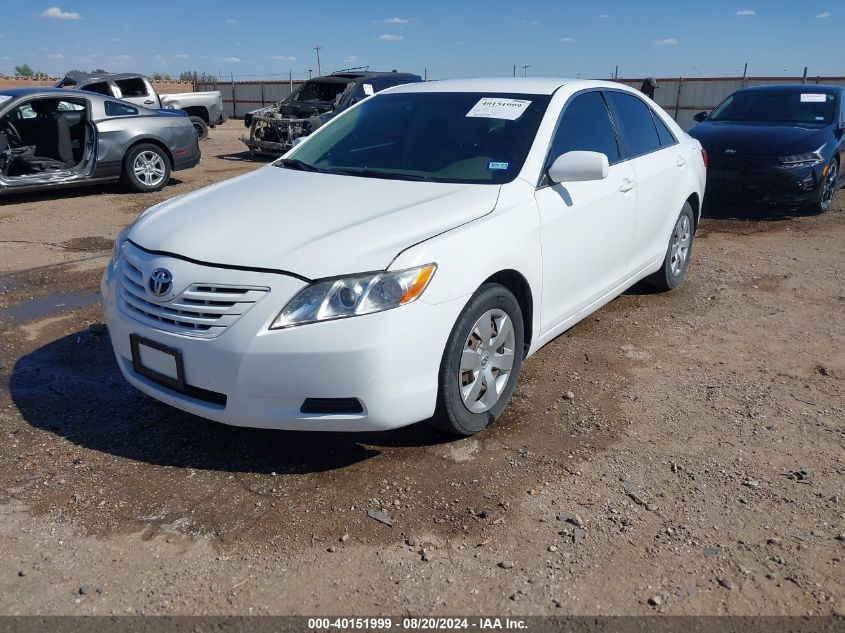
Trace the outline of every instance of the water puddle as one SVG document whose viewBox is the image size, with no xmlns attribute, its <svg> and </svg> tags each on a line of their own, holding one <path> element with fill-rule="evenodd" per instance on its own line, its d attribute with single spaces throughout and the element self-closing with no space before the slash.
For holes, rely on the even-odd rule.
<svg viewBox="0 0 845 633">
<path fill-rule="evenodd" d="M 68 293 L 53 293 L 40 297 L 29 299 L 9 307 L 4 311 L 17 322 L 27 322 L 41 319 L 61 313 L 68 312 L 89 306 L 99 301 L 101 294 L 97 291 L 84 291 Z"/>
</svg>

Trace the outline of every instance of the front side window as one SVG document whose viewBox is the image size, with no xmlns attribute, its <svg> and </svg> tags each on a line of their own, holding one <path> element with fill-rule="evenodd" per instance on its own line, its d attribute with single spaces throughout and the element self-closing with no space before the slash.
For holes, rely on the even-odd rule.
<svg viewBox="0 0 845 633">
<path fill-rule="evenodd" d="M 337 81 L 328 82 L 310 81 L 304 84 L 298 91 L 294 93 L 292 100 L 298 102 L 319 101 L 333 102 L 346 88 L 349 82 Z"/>
<path fill-rule="evenodd" d="M 605 93 L 613 110 L 622 135 L 626 158 L 634 158 L 660 149 L 661 145 L 650 110 L 646 103 L 634 95 L 613 91 L 609 91 Z"/>
<path fill-rule="evenodd" d="M 548 95 L 522 94 L 495 94 L 452 92 L 381 94 L 340 116 L 292 153 L 289 158 L 311 169 L 349 175 L 398 179 L 464 183 L 499 184 L 513 180 L 522 168 L 550 99 Z M 289 161 L 280 161 L 279 166 L 291 165 Z"/>
<path fill-rule="evenodd" d="M 820 92 L 811 85 L 799 88 L 772 88 L 764 90 L 750 90 L 737 92 L 730 96 L 712 112 L 708 119 L 712 121 L 767 122 L 818 124 L 829 124 L 833 122 L 835 114 L 835 94 Z"/>
<path fill-rule="evenodd" d="M 147 96 L 148 92 L 147 87 L 143 79 L 139 78 L 119 80 L 115 82 L 124 98 L 129 97 L 142 97 Z"/>
<path fill-rule="evenodd" d="M 127 104 L 113 101 L 105 101 L 105 111 L 107 116 L 133 116 L 138 114 L 138 109 Z"/>
<path fill-rule="evenodd" d="M 111 91 L 109 86 L 107 82 L 97 82 L 86 85 L 82 90 L 86 91 L 106 95 L 111 95 Z"/>
<path fill-rule="evenodd" d="M 605 103 L 600 92 L 594 91 L 578 95 L 567 105 L 560 119 L 551 147 L 548 166 L 559 156 L 570 151 L 592 151 L 601 153 L 606 155 L 610 164 L 618 162 L 621 158 L 614 129 Z"/>
</svg>

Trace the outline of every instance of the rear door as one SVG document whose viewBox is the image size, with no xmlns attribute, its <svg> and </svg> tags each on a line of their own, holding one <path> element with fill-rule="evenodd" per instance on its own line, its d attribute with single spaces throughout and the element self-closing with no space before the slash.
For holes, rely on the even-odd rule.
<svg viewBox="0 0 845 633">
<path fill-rule="evenodd" d="M 126 101 L 149 108 L 159 108 L 158 98 L 151 85 L 142 77 L 115 80 L 115 82 L 121 94 L 116 96 Z"/>
<path fill-rule="evenodd" d="M 643 99 L 631 93 L 609 90 L 604 93 L 614 115 L 621 137 L 624 153 L 635 173 L 637 193 L 637 213 L 628 275 L 635 275 L 655 260 L 664 256 L 668 241 L 667 226 L 680 212 L 680 207 L 676 208 L 680 194 L 680 187 L 685 180 L 681 172 L 692 168 L 687 162 L 676 139 L 664 124 L 660 123 L 660 135 L 655 120 L 657 116 Z"/>
</svg>

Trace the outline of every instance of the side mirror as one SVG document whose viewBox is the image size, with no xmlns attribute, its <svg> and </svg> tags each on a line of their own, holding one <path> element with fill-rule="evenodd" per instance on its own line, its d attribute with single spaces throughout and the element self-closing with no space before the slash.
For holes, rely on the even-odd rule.
<svg viewBox="0 0 845 633">
<path fill-rule="evenodd" d="M 701 122 L 705 120 L 707 118 L 708 114 L 706 111 L 702 111 L 697 113 L 693 117 L 696 122 Z"/>
<path fill-rule="evenodd" d="M 601 153 L 589 151 L 571 151 L 563 154 L 556 159 L 548 170 L 549 178 L 555 183 L 604 180 L 608 176 L 609 166 L 607 155 Z"/>
</svg>

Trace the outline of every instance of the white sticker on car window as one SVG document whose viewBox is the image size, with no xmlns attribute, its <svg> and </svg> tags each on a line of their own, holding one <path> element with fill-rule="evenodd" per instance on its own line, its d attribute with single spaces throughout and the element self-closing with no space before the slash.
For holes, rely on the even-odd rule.
<svg viewBox="0 0 845 633">
<path fill-rule="evenodd" d="M 374 94 L 374 89 L 372 85 L 373 84 L 364 83 L 363 86 L 364 93 L 369 96 Z"/>
<path fill-rule="evenodd" d="M 826 102 L 826 94 L 822 93 L 802 93 L 800 96 L 800 101 L 803 103 L 822 103 Z"/>
<path fill-rule="evenodd" d="M 466 115 L 466 117 L 479 118 L 491 118 L 507 120 L 516 120 L 521 116 L 532 102 L 529 100 L 485 97 L 480 99 Z"/>
<path fill-rule="evenodd" d="M 1 104 L 11 99 L 11 97 L 7 95 L 0 95 L 0 104 Z"/>
</svg>

